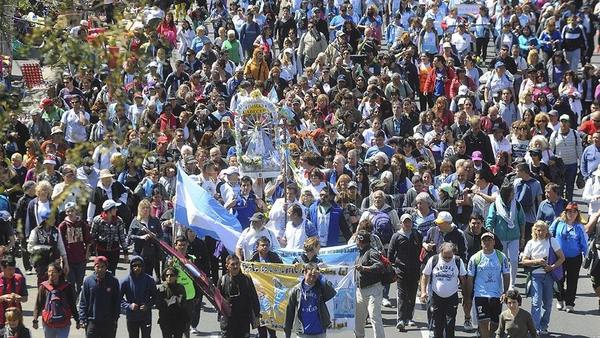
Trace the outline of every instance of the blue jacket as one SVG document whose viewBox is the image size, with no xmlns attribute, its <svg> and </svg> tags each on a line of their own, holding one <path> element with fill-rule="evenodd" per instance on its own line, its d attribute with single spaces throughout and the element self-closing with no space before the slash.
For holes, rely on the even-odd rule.
<svg viewBox="0 0 600 338">
<path fill-rule="evenodd" d="M 143 272 L 138 276 L 134 276 L 132 272 L 121 281 L 120 285 L 121 303 L 120 301 L 121 312 L 127 315 L 127 321 L 136 321 L 151 322 L 152 318 L 151 311 L 156 298 L 156 286 L 153 277 Z M 133 302 L 139 306 L 145 305 L 147 309 L 146 311 L 137 310 L 133 311 L 130 306 Z M 130 271 L 132 270 L 131 264 L 137 261 L 142 263 L 142 267 L 144 263 L 143 257 L 135 256 L 131 258 Z"/>
<path fill-rule="evenodd" d="M 334 202 L 329 210 L 329 227 L 327 235 L 327 243 L 321 243 L 321 246 L 334 246 L 342 244 L 339 240 L 340 230 L 347 242 L 351 236 L 350 231 L 345 221 L 345 218 L 343 214 L 343 210 L 336 204 Z M 317 201 L 309 207 L 308 218 L 315 226 L 318 234 L 320 229 L 321 226 L 318 221 L 318 208 L 321 201 Z"/>
<path fill-rule="evenodd" d="M 587 251 L 587 236 L 583 228 L 583 225 L 579 223 L 574 225 L 573 229 L 570 231 L 567 230 L 567 223 L 561 219 L 558 219 L 550 225 L 549 231 L 557 240 L 566 258 L 573 258 L 581 255 L 585 255 Z"/>
<path fill-rule="evenodd" d="M 241 195 L 236 196 L 236 203 L 234 207 L 233 207 L 236 217 L 240 223 L 243 229 L 249 228 L 250 223 L 250 219 L 253 214 L 257 212 L 256 196 L 255 196 L 254 192 L 251 192 L 246 200 L 244 200 Z"/>
<path fill-rule="evenodd" d="M 95 272 L 91 275 L 87 277 L 84 281 L 80 296 L 79 313 L 81 323 L 87 323 L 91 321 L 96 322 L 114 322 L 118 320 L 120 313 L 120 299 L 119 282 L 111 273 L 107 271 L 105 276 L 102 280 L 98 280 Z"/>
</svg>

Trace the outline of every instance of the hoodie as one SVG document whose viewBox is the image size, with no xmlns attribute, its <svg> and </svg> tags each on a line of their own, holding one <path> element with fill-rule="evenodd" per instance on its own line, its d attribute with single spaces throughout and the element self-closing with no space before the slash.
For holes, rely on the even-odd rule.
<svg viewBox="0 0 600 338">
<path fill-rule="evenodd" d="M 111 273 L 107 271 L 103 279 L 98 279 L 96 272 L 87 277 L 84 281 L 80 296 L 79 309 L 80 320 L 84 325 L 91 321 L 98 322 L 116 322 L 120 314 L 119 282 Z"/>
<path fill-rule="evenodd" d="M 142 257 L 138 256 L 133 256 L 130 262 L 130 274 L 120 282 L 120 290 L 121 300 L 120 305 L 122 313 L 126 314 L 128 321 L 136 321 L 151 322 L 152 319 L 151 312 L 153 306 L 156 298 L 156 288 L 154 279 L 143 271 L 144 261 Z M 134 275 L 132 265 L 136 262 L 140 262 L 142 265 L 142 272 L 137 276 Z M 132 311 L 131 304 L 135 304 L 134 303 L 138 305 L 138 309 Z M 146 311 L 139 310 L 140 305 L 146 305 Z"/>
</svg>

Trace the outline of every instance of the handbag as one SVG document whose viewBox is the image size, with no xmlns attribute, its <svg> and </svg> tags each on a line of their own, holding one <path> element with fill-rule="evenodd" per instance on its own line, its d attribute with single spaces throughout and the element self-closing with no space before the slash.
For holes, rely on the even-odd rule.
<svg viewBox="0 0 600 338">
<path fill-rule="evenodd" d="M 564 275 L 564 269 L 562 264 L 558 266 L 550 272 L 553 279 L 557 282 L 561 281 L 563 279 Z M 549 245 L 548 264 L 550 265 L 554 264 L 558 259 L 558 258 L 552 247 L 551 242 L 549 237 L 548 242 L 549 240 Z"/>
</svg>

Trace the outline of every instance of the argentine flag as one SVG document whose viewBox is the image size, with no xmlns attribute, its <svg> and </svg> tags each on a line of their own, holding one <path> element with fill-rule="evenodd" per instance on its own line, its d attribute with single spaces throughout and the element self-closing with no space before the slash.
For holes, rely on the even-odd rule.
<svg viewBox="0 0 600 338">
<path fill-rule="evenodd" d="M 176 191 L 175 221 L 194 230 L 198 237 L 202 238 L 206 236 L 209 236 L 221 241 L 227 250 L 231 252 L 235 252 L 235 248 L 242 229 L 241 225 L 235 216 L 230 213 L 209 193 L 188 176 L 183 169 L 179 166 L 178 171 Z"/>
</svg>

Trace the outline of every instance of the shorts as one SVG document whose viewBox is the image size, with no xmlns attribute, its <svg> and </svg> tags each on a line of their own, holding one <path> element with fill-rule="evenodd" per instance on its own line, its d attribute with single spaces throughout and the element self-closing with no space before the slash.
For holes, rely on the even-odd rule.
<svg viewBox="0 0 600 338">
<path fill-rule="evenodd" d="M 502 310 L 502 304 L 499 298 L 475 297 L 475 303 L 478 321 L 489 320 L 493 323 L 499 323 L 499 316 Z"/>
</svg>

